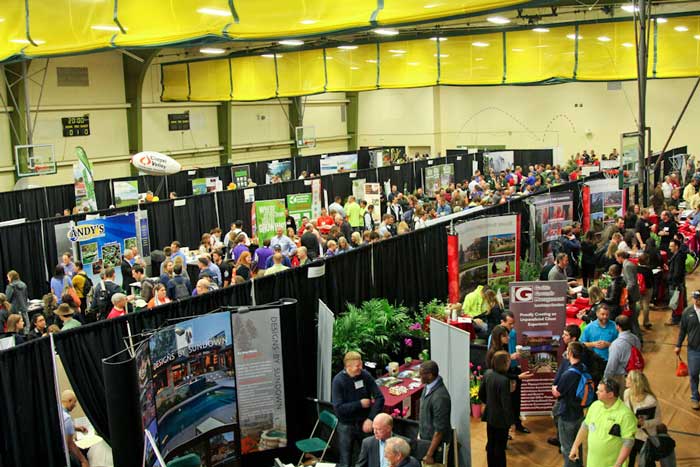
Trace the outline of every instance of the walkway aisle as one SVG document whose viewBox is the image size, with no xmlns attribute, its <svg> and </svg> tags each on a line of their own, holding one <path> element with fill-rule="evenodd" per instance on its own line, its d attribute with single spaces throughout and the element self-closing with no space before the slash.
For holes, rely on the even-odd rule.
<svg viewBox="0 0 700 467">
<path fill-rule="evenodd" d="M 645 339 L 644 352 L 646 364 L 645 372 L 649 379 L 653 390 L 661 402 L 663 420 L 676 442 L 676 454 L 679 467 L 700 467 L 700 411 L 695 411 L 690 408 L 689 378 L 679 378 L 675 376 L 676 358 L 673 351 L 678 333 L 678 327 L 663 326 L 671 313 L 668 309 L 651 312 L 652 329 L 644 334 Z M 529 418 L 523 423 L 533 432 L 529 434 L 514 433 L 514 440 L 509 443 L 508 458 L 508 467 L 560 467 L 563 463 L 563 459 L 556 448 L 546 443 L 547 438 L 554 435 L 553 423 L 550 417 L 538 416 Z M 472 466 L 477 467 L 486 467 L 486 425 L 472 417 Z M 700 269 L 687 279 L 687 286 L 689 293 L 700 288 Z M 684 361 L 686 360 L 684 347 L 682 354 Z"/>
</svg>

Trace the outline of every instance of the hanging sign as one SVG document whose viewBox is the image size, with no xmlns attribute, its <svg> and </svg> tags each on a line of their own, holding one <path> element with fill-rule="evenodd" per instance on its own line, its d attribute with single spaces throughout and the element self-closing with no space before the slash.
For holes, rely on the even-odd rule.
<svg viewBox="0 0 700 467">
<path fill-rule="evenodd" d="M 90 130 L 89 115 L 85 114 L 84 116 L 78 117 L 65 117 L 61 118 L 63 134 L 63 137 L 90 136 Z"/>
</svg>

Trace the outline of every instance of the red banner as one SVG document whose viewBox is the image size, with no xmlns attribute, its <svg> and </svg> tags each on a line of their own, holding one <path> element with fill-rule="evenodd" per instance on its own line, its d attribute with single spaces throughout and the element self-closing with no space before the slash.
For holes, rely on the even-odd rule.
<svg viewBox="0 0 700 467">
<path fill-rule="evenodd" d="M 582 189 L 583 207 L 583 221 L 582 226 L 583 232 L 587 232 L 590 228 L 590 214 L 591 210 L 590 201 L 590 187 L 584 184 Z"/>
<path fill-rule="evenodd" d="M 448 235 L 447 250 L 448 280 L 448 295 L 450 303 L 456 303 L 460 301 L 459 280 L 459 260 L 458 256 L 459 238 L 457 235 Z"/>
</svg>

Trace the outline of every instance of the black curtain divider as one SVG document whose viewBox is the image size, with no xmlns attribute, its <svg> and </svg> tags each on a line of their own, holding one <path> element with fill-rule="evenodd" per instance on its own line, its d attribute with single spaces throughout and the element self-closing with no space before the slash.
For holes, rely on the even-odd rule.
<svg viewBox="0 0 700 467">
<path fill-rule="evenodd" d="M 142 193 L 150 191 L 161 200 L 167 199 L 169 194 L 165 176 L 143 175 L 138 176 L 138 182 L 139 192 Z"/>
<path fill-rule="evenodd" d="M 46 199 L 48 203 L 48 210 L 49 216 L 58 213 L 63 213 L 64 209 L 68 209 L 72 210 L 76 203 L 74 186 L 72 184 L 68 185 L 62 185 L 46 187 Z"/>
<path fill-rule="evenodd" d="M 20 204 L 18 201 L 17 192 L 12 192 L 0 193 L 0 221 L 6 221 L 14 219 L 21 218 L 20 209 Z"/>
<path fill-rule="evenodd" d="M 303 171 L 307 171 L 307 175 L 313 174 L 320 175 L 320 164 L 321 156 L 303 156 L 295 158 L 296 170 L 296 175 L 297 177 L 301 175 Z"/>
<path fill-rule="evenodd" d="M 109 388 L 105 387 L 102 369 L 102 360 L 127 348 L 123 337 L 129 335 L 126 331 L 126 319 L 122 317 L 114 320 L 106 320 L 55 334 L 56 348 L 71 385 L 83 409 L 97 433 L 109 443 L 110 437 L 107 409 L 106 392 L 120 389 L 115 387 Z"/>
<path fill-rule="evenodd" d="M 174 204 L 174 200 L 167 200 L 154 203 L 148 203 L 142 206 L 147 212 L 149 223 L 149 236 L 151 251 L 155 250 L 159 250 L 169 245 L 176 238 L 175 233 Z"/>
<path fill-rule="evenodd" d="M 182 171 L 175 174 L 167 176 L 167 183 L 169 192 L 175 192 L 178 197 L 183 197 L 192 195 L 192 189 L 191 184 L 188 179 L 187 171 Z"/>
<path fill-rule="evenodd" d="M 367 245 L 347 253 L 341 254 L 325 260 L 326 275 L 325 288 L 322 292 L 322 298 L 326 304 L 336 315 L 345 311 L 348 303 L 359 305 L 364 301 L 371 299 L 375 295 L 372 286 L 372 277 L 371 273 L 372 263 L 372 245 Z"/>
<path fill-rule="evenodd" d="M 9 226 L 0 229 L 0 276 L 3 284 L 7 284 L 6 274 L 11 270 L 15 270 L 19 273 L 21 280 L 27 284 L 29 297 L 41 297 L 48 289 L 42 244 L 41 226 L 39 221 Z"/>
<path fill-rule="evenodd" d="M 16 192 L 18 196 L 17 200 L 20 204 L 21 213 L 21 217 L 25 218 L 28 220 L 35 220 L 55 215 L 56 213 L 50 213 L 48 209 L 47 199 L 45 190 L 41 188 L 25 190 Z M 61 215 L 62 215 L 62 209 L 57 213 Z"/>
<path fill-rule="evenodd" d="M 534 149 L 532 150 L 514 150 L 514 165 L 522 167 L 524 172 L 526 172 L 529 165 L 536 163 L 553 164 L 553 151 L 550 149 Z"/>
<path fill-rule="evenodd" d="M 65 454 L 60 426 L 62 419 L 59 415 L 59 411 L 54 382 L 53 361 L 54 357 L 48 337 L 21 345 L 0 353 L 0 410 L 3 415 L 0 419 L 0 467 L 31 467 L 35 466 L 58 467 L 65 467 Z"/>
<path fill-rule="evenodd" d="M 113 203 L 112 196 L 111 180 L 97 180 L 94 184 L 97 206 L 101 209 L 105 209 L 109 207 Z"/>
<path fill-rule="evenodd" d="M 216 195 L 219 213 L 219 225 L 223 232 L 229 231 L 231 224 L 235 221 L 239 220 L 243 221 L 245 232 L 251 232 L 250 205 L 244 202 L 244 190 L 232 190 L 228 191 L 218 192 Z M 246 216 L 246 206 L 248 206 L 248 211 Z"/>
<path fill-rule="evenodd" d="M 214 197 L 214 193 L 208 193 L 203 195 L 184 198 L 185 204 L 180 206 L 174 206 L 173 211 L 175 239 L 181 242 L 183 246 L 197 247 L 199 245 L 202 233 L 207 232 L 211 229 L 219 224 L 216 214 L 216 209 Z"/>
</svg>

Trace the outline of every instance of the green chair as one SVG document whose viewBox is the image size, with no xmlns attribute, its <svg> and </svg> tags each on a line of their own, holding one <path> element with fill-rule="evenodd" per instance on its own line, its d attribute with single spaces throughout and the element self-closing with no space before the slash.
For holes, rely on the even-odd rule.
<svg viewBox="0 0 700 467">
<path fill-rule="evenodd" d="M 167 463 L 167 467 L 201 467 L 202 463 L 200 457 L 193 453 L 185 455 L 173 459 Z"/>
<path fill-rule="evenodd" d="M 308 453 L 316 453 L 322 451 L 319 461 L 322 461 L 335 432 L 338 421 L 337 417 L 329 411 L 324 410 L 320 412 L 319 417 L 315 425 L 309 438 L 298 441 L 295 443 L 297 448 L 302 452 L 301 456 L 297 465 L 301 465 L 305 454 Z M 331 433 L 327 440 L 314 436 L 319 425 L 320 422 L 331 429 Z"/>
</svg>

